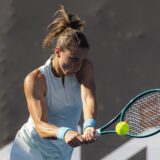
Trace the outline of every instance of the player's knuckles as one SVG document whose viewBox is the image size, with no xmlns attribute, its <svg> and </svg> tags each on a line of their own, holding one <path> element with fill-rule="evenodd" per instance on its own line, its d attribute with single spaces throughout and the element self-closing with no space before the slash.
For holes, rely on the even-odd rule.
<svg viewBox="0 0 160 160">
<path fill-rule="evenodd" d="M 68 142 L 69 144 L 74 142 L 74 137 L 68 137 L 66 140 L 67 144 Z"/>
<path fill-rule="evenodd" d="M 79 144 L 82 144 L 84 141 L 82 138 L 77 138 Z"/>
<path fill-rule="evenodd" d="M 91 140 L 92 138 L 92 134 L 89 132 L 87 135 L 88 140 Z"/>
<path fill-rule="evenodd" d="M 77 141 L 78 145 L 84 144 L 84 142 L 85 140 L 81 138 L 77 138 Z"/>
<path fill-rule="evenodd" d="M 90 141 L 94 141 L 95 139 L 93 135 L 89 134 L 87 137 L 87 140 Z"/>
<path fill-rule="evenodd" d="M 88 141 L 91 141 L 92 139 L 92 137 L 88 137 Z"/>
<path fill-rule="evenodd" d="M 88 137 L 87 135 L 86 140 L 89 141 L 90 139 L 89 135 Z"/>
<path fill-rule="evenodd" d="M 80 146 L 80 143 L 78 142 L 72 142 L 72 146 L 75 147 Z"/>
<path fill-rule="evenodd" d="M 70 141 L 68 144 L 73 148 L 74 148 L 74 143 L 73 145 Z"/>
<path fill-rule="evenodd" d="M 75 138 L 79 135 L 75 134 L 71 134 L 68 136 L 68 140 L 71 141 L 74 139 L 77 139 Z"/>
<path fill-rule="evenodd" d="M 81 145 L 81 143 L 75 136 L 73 139 L 73 137 L 69 139 L 68 142 L 70 145 L 71 143 L 73 147 L 75 147 Z"/>
<path fill-rule="evenodd" d="M 80 139 L 81 144 L 84 144 L 85 143 L 85 139 Z"/>
</svg>

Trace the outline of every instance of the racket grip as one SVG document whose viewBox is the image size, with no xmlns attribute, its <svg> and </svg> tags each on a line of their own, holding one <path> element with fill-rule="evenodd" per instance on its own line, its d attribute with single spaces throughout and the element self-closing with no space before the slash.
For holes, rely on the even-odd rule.
<svg viewBox="0 0 160 160">
<path fill-rule="evenodd" d="M 100 129 L 96 129 L 95 136 L 97 139 L 100 135 Z"/>
</svg>

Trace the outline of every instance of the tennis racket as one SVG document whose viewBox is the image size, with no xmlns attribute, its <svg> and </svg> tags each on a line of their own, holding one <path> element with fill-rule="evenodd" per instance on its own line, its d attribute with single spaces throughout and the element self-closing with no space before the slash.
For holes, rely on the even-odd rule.
<svg viewBox="0 0 160 160">
<path fill-rule="evenodd" d="M 126 136 L 137 138 L 143 138 L 148 137 L 154 135 L 159 132 L 160 132 L 160 89 L 150 89 L 152 90 L 148 90 L 138 95 L 129 102 L 117 116 L 106 124 L 96 130 L 96 135 L 98 136 L 112 133 L 116 133 L 116 131 L 115 130 L 111 130 L 107 131 L 106 129 L 117 121 L 125 121 L 127 122 L 129 126 L 129 130 Z"/>
</svg>

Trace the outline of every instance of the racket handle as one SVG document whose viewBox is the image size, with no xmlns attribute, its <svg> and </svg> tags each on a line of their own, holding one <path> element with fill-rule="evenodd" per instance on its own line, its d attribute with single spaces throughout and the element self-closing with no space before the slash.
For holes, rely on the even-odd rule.
<svg viewBox="0 0 160 160">
<path fill-rule="evenodd" d="M 97 139 L 100 135 L 100 129 L 96 129 L 95 135 Z"/>
</svg>

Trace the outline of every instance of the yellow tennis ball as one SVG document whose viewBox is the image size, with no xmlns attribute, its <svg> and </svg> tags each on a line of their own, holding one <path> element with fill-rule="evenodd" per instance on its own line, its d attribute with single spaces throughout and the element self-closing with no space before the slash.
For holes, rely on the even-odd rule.
<svg viewBox="0 0 160 160">
<path fill-rule="evenodd" d="M 122 121 L 118 123 L 117 124 L 115 128 L 117 134 L 120 135 L 126 135 L 129 130 L 129 126 L 127 122 L 123 121 Z"/>
</svg>

